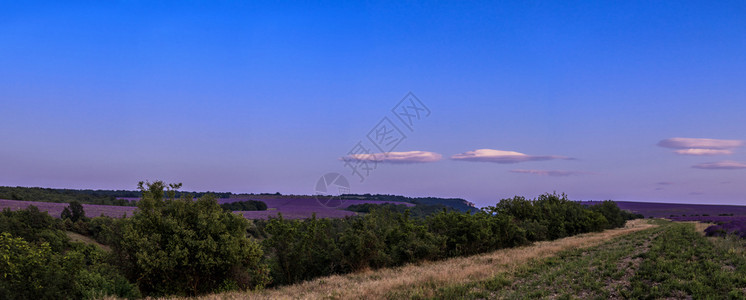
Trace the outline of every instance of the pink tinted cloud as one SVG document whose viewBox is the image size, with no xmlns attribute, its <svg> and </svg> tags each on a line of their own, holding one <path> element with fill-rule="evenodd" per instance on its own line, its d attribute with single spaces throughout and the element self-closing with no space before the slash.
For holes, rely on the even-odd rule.
<svg viewBox="0 0 746 300">
<path fill-rule="evenodd" d="M 451 159 L 458 160 L 484 162 L 489 162 L 507 164 L 531 161 L 540 161 L 560 159 L 573 159 L 568 157 L 551 155 L 545 156 L 528 155 L 520 152 L 489 149 L 478 149 L 473 151 L 469 151 L 451 156 Z"/>
<path fill-rule="evenodd" d="M 721 170 L 727 170 L 746 169 L 746 163 L 742 162 L 732 161 L 721 161 L 719 162 L 704 163 L 691 166 L 694 168 L 700 169 Z"/>
<path fill-rule="evenodd" d="M 675 150 L 674 152 L 681 155 L 696 155 L 700 156 L 707 155 L 728 155 L 733 154 L 733 151 L 728 149 L 697 149 L 691 148 L 693 149 L 685 149 Z"/>
<path fill-rule="evenodd" d="M 687 149 L 691 148 L 700 149 L 728 149 L 737 148 L 743 146 L 744 142 L 740 140 L 704 139 L 706 138 L 669 138 L 659 142 L 658 145 L 662 147 L 678 149 Z"/>
<path fill-rule="evenodd" d="M 519 169 L 515 169 L 508 172 L 515 173 L 528 174 L 544 176 L 553 176 L 560 177 L 582 175 L 594 174 L 590 172 L 573 171 L 557 170 L 531 170 Z"/>
<path fill-rule="evenodd" d="M 356 154 L 350 155 L 340 158 L 340 160 L 358 160 L 382 163 L 406 164 L 411 163 L 425 163 L 438 161 L 442 159 L 442 155 L 434 152 L 424 151 L 409 151 L 405 152 L 394 152 L 384 153 L 362 154 Z"/>
<path fill-rule="evenodd" d="M 728 155 L 733 154 L 733 149 L 743 146 L 744 142 L 740 140 L 705 139 L 703 138 L 669 138 L 659 142 L 658 145 L 662 147 L 676 149 L 674 152 L 680 155 L 693 155 L 697 156 L 716 155 Z"/>
</svg>

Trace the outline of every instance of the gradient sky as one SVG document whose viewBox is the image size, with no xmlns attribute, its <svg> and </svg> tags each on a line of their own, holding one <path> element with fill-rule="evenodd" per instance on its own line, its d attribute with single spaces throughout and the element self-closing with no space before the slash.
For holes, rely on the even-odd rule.
<svg viewBox="0 0 746 300">
<path fill-rule="evenodd" d="M 746 119 L 746 2 L 738 1 L 455 2 L 302 2 L 290 4 L 250 4 L 227 1 L 0 1 L 0 185 L 132 190 L 141 179 L 183 182 L 185 190 L 313 194 L 315 181 L 326 172 L 339 172 L 350 178 L 352 192 L 465 198 L 481 206 L 515 195 L 533 197 L 546 192 L 566 192 L 571 199 L 746 204 Z M 399 152 L 396 160 L 382 161 L 362 183 L 341 160 L 384 117 L 394 118 L 391 109 L 410 91 L 430 109 L 394 152 L 423 151 L 418 158 Z M 703 147 L 702 140 L 675 140 L 671 138 L 718 139 Z"/>
</svg>

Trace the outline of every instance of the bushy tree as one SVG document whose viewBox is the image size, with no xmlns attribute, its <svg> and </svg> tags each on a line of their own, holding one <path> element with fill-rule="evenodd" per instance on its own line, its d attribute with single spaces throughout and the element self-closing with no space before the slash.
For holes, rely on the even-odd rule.
<svg viewBox="0 0 746 300">
<path fill-rule="evenodd" d="M 46 242 L 54 252 L 60 252 L 64 250 L 67 245 L 69 238 L 60 230 L 62 227 L 60 220 L 50 216 L 47 212 L 40 211 L 36 206 L 30 205 L 25 209 L 16 211 L 12 211 L 6 207 L 0 214 L 0 232 L 6 232 L 11 233 L 16 237 L 22 238 L 28 242 L 34 243 L 39 245 Z"/>
<path fill-rule="evenodd" d="M 171 184 L 167 186 L 160 180 L 152 183 L 140 182 L 138 186 L 144 196 L 138 203 L 139 210 L 130 218 L 122 220 L 121 229 L 121 236 L 113 245 L 121 264 L 143 292 L 149 295 L 193 295 L 211 292 L 223 287 L 247 288 L 252 287 L 260 287 L 266 284 L 268 270 L 259 263 L 263 254 L 259 244 L 247 238 L 248 221 L 240 216 L 224 211 L 217 203 L 216 199 L 210 195 L 204 196 L 195 201 L 190 196 L 174 199 L 176 189 L 180 188 L 181 184 Z"/>
<path fill-rule="evenodd" d="M 65 286 L 65 275 L 54 255 L 48 243 L 37 245 L 30 243 L 19 237 L 13 237 L 9 232 L 2 232 L 0 236 L 0 279 L 0 294 L 6 299 L 51 299 L 56 293 L 61 297 L 71 294 L 71 289 Z"/>
<path fill-rule="evenodd" d="M 626 213 L 619 208 L 615 202 L 610 200 L 606 200 L 598 204 L 590 206 L 590 209 L 603 215 L 608 222 L 608 228 L 612 228 L 621 227 L 626 223 L 627 218 L 625 218 Z"/>
<path fill-rule="evenodd" d="M 340 239 L 340 247 L 343 253 L 343 261 L 346 269 L 353 270 L 397 266 L 405 263 L 427 259 L 437 259 L 444 244 L 444 240 L 430 232 L 421 220 L 410 218 L 409 212 L 399 213 L 386 209 L 375 209 L 368 214 L 360 218 L 349 219 L 349 224 L 342 233 Z"/>
<path fill-rule="evenodd" d="M 79 220 L 86 220 L 85 212 L 83 207 L 81 203 L 77 201 L 71 201 L 68 206 L 64 208 L 61 214 L 61 219 L 70 219 L 73 223 Z"/>
<path fill-rule="evenodd" d="M 279 217 L 270 219 L 265 227 L 268 237 L 262 243 L 269 254 L 269 260 L 273 270 L 272 274 L 273 282 L 277 284 L 287 284 L 335 273 L 340 271 L 341 254 L 335 238 L 338 234 L 332 224 L 333 220 L 325 219 L 317 219 L 314 215 L 311 219 L 299 220 L 284 220 L 280 214 Z"/>
<path fill-rule="evenodd" d="M 624 226 L 624 221 L 611 223 L 607 220 L 607 216 L 595 210 L 588 209 L 577 202 L 568 200 L 566 194 L 544 194 L 533 200 L 529 200 L 517 196 L 511 199 L 504 199 L 494 206 L 485 208 L 485 211 L 495 215 L 508 215 L 513 217 L 526 232 L 526 238 L 531 241 L 535 241 L 547 239 L 555 239 L 582 233 Z M 606 210 L 609 217 L 621 217 L 622 213 L 617 207 L 615 203 L 611 202 L 616 211 L 610 207 Z"/>
<path fill-rule="evenodd" d="M 113 295 L 128 298 L 136 298 L 140 296 L 139 291 L 122 276 L 118 273 L 116 268 L 104 262 L 105 253 L 95 246 L 74 243 L 64 252 L 54 252 L 46 241 L 40 244 L 30 243 L 19 237 L 13 237 L 9 232 L 3 232 L 0 236 L 0 292 L 1 299 L 90 299 Z"/>
</svg>

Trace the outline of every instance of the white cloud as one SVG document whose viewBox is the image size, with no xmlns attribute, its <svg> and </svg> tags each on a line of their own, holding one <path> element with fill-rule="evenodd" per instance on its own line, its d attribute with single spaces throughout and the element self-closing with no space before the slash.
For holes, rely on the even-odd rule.
<svg viewBox="0 0 746 300">
<path fill-rule="evenodd" d="M 676 149 L 675 153 L 682 155 L 695 155 L 699 156 L 706 155 L 729 155 L 733 153 L 732 149 L 740 147 L 744 145 L 744 141 L 738 140 L 704 139 L 703 138 L 670 138 L 659 141 L 658 146 L 662 147 Z"/>
<path fill-rule="evenodd" d="M 746 163 L 742 162 L 732 161 L 721 161 L 719 162 L 705 163 L 694 165 L 693 168 L 704 169 L 714 169 L 729 170 L 742 169 L 746 169 Z"/>
<path fill-rule="evenodd" d="M 402 164 L 411 163 L 425 163 L 438 161 L 442 159 L 442 155 L 437 153 L 425 151 L 408 151 L 406 152 L 394 152 L 384 153 L 362 154 L 356 154 L 350 155 L 340 158 L 340 160 L 358 160 L 382 163 L 398 163 Z"/>
<path fill-rule="evenodd" d="M 572 159 L 564 156 L 535 156 L 513 151 L 508 151 L 488 149 L 477 149 L 479 150 L 470 151 L 453 155 L 450 159 L 457 160 L 474 161 L 485 162 L 504 163 L 502 164 L 516 163 L 530 161 L 539 161 L 559 159 Z"/>
<path fill-rule="evenodd" d="M 589 172 L 572 171 L 556 170 L 532 170 L 518 169 L 510 170 L 510 172 L 515 173 L 530 174 L 544 176 L 555 176 L 560 177 L 578 175 L 593 174 Z"/>
<path fill-rule="evenodd" d="M 691 149 L 685 149 L 675 150 L 674 152 L 681 155 L 696 155 L 700 156 L 709 155 L 728 155 L 733 154 L 733 150 L 723 149 L 697 149 L 693 148 Z"/>
</svg>

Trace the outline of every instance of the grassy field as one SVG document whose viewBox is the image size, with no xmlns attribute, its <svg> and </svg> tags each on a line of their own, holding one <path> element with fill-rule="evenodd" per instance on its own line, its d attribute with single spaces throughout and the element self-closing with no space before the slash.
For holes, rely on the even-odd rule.
<svg viewBox="0 0 746 300">
<path fill-rule="evenodd" d="M 403 266 L 399 268 L 375 270 L 340 276 L 331 276 L 302 283 L 259 292 L 214 294 L 199 299 L 436 299 L 522 299 L 529 298 L 576 299 L 746 299 L 746 248 L 743 240 L 705 237 L 701 232 L 707 225 L 695 223 L 636 220 L 630 222 L 625 228 L 581 235 L 519 248 L 506 249 L 483 255 Z"/>
<path fill-rule="evenodd" d="M 595 247 L 563 251 L 552 257 L 533 261 L 514 271 L 501 274 L 484 281 L 439 288 L 432 298 L 473 299 L 495 298 L 500 299 L 546 298 L 561 299 L 726 299 L 746 299 L 746 258 L 743 251 L 743 243 L 732 239 L 706 238 L 701 234 L 702 226 L 690 223 L 657 222 L 660 226 L 616 238 Z"/>
</svg>

